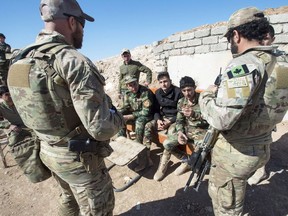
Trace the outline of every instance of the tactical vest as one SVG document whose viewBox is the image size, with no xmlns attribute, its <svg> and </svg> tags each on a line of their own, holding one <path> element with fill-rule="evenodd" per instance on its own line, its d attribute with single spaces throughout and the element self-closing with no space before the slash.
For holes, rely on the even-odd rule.
<svg viewBox="0 0 288 216">
<path fill-rule="evenodd" d="M 53 65 L 57 54 L 64 48 L 69 48 L 73 49 L 71 46 L 58 43 L 50 43 L 38 44 L 34 44 L 26 48 L 16 56 L 9 70 L 8 77 L 8 84 L 11 96 L 18 111 L 25 125 L 35 131 L 40 138 L 52 144 L 63 141 L 63 137 L 69 139 L 73 136 L 80 133 L 78 126 L 82 124 L 73 106 L 69 90 L 65 81 L 54 69 Z M 45 139 L 45 135 L 50 135 L 49 140 Z M 52 135 L 53 139 L 50 140 Z"/>
</svg>

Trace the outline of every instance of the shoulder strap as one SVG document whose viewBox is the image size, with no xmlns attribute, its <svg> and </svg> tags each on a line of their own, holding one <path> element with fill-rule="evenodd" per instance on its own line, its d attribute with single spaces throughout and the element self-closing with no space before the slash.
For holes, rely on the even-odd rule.
<svg viewBox="0 0 288 216">
<path fill-rule="evenodd" d="M 13 63 L 14 63 L 19 60 L 25 57 L 31 51 L 35 49 L 37 49 L 42 52 L 43 52 L 53 49 L 51 48 L 59 47 L 54 51 L 56 51 L 55 53 L 59 52 L 61 50 L 66 47 L 71 47 L 70 45 L 66 44 L 51 42 L 45 42 L 43 43 L 35 43 L 30 45 L 25 48 L 14 58 Z"/>
</svg>

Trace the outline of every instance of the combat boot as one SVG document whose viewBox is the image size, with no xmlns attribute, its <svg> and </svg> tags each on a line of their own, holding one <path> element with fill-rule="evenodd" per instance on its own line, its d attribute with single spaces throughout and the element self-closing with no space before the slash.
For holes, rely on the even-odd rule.
<svg viewBox="0 0 288 216">
<path fill-rule="evenodd" d="M 267 178 L 267 174 L 265 170 L 265 166 L 262 167 L 257 170 L 256 171 L 247 181 L 250 186 L 255 185 L 256 185 L 262 181 Z"/>
<path fill-rule="evenodd" d="M 163 179 L 167 169 L 169 160 L 170 160 L 171 154 L 171 153 L 166 150 L 164 150 L 163 154 L 160 161 L 159 166 L 155 174 L 154 175 L 153 179 L 156 181 L 161 181 Z"/>
<path fill-rule="evenodd" d="M 137 157 L 137 161 L 138 165 L 134 168 L 134 171 L 137 172 L 141 171 L 145 169 L 147 164 L 148 164 L 147 151 L 146 147 Z"/>
<path fill-rule="evenodd" d="M 147 166 L 149 167 L 153 166 L 153 162 L 150 156 L 150 149 L 148 149 L 147 152 Z"/>
<path fill-rule="evenodd" d="M 191 169 L 190 165 L 186 162 L 182 162 L 181 164 L 174 172 L 175 175 L 178 176 L 183 174 Z"/>
</svg>

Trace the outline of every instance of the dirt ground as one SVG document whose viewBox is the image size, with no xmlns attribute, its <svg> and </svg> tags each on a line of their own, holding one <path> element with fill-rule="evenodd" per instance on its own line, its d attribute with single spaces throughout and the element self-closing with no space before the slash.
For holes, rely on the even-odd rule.
<svg viewBox="0 0 288 216">
<path fill-rule="evenodd" d="M 207 179 L 202 183 L 198 192 L 194 191 L 191 187 L 184 193 L 183 189 L 191 172 L 189 172 L 181 176 L 176 176 L 172 173 L 179 164 L 175 158 L 172 158 L 167 175 L 161 182 L 154 182 L 153 177 L 159 162 L 159 155 L 162 151 L 161 147 L 154 145 L 152 152 L 152 157 L 154 165 L 151 169 L 147 170 L 137 182 L 127 189 L 121 192 L 115 192 L 116 202 L 114 211 L 114 215 L 128 216 L 132 215 L 145 216 L 164 216 L 213 215 L 212 206 L 210 199 L 207 192 Z M 9 167 L 5 169 L 1 167 L 0 172 L 0 216 L 7 216 L 13 215 L 22 216 L 52 216 L 56 215 L 57 200 L 59 196 L 59 191 L 54 180 L 51 178 L 41 183 L 35 184 L 29 182 L 16 165 L 3 139 L 1 146 L 4 150 L 5 156 Z M 282 122 L 277 127 L 277 132 L 273 133 L 273 143 L 271 147 L 271 158 L 266 167 L 270 177 L 257 186 L 247 186 L 247 191 L 245 203 L 245 213 L 249 212 L 253 216 L 283 216 L 288 215 L 288 148 L 287 144 L 288 138 L 288 122 Z M 121 189 L 124 182 L 136 175 L 131 169 L 136 165 L 134 160 L 127 166 L 120 167 L 118 166 L 114 167 L 109 171 L 112 177 L 116 190 Z M 107 161 L 107 165 L 112 164 Z"/>
</svg>

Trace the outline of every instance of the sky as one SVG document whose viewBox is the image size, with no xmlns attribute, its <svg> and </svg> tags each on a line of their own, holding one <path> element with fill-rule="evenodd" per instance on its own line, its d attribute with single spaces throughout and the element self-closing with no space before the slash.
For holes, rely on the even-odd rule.
<svg viewBox="0 0 288 216">
<path fill-rule="evenodd" d="M 145 45 L 149 45 L 156 41 L 159 41 L 175 33 L 185 31 L 199 26 L 228 20 L 230 15 L 237 10 L 245 7 L 254 6 L 262 10 L 269 8 L 276 8 L 288 5 L 286 0 L 202 0 L 198 1 L 188 0 L 77 0 L 83 11 L 94 18 L 96 22 L 86 22 L 84 33 L 83 45 L 80 51 L 93 61 L 99 60 L 121 54 L 120 53 L 123 48 L 133 49 L 138 46 Z M 34 42 L 37 35 L 43 28 L 44 24 L 40 17 L 39 8 L 40 0 L 1 0 L 0 27 L 0 32 L 6 36 L 6 43 L 10 44 L 12 48 L 21 48 Z"/>
</svg>

